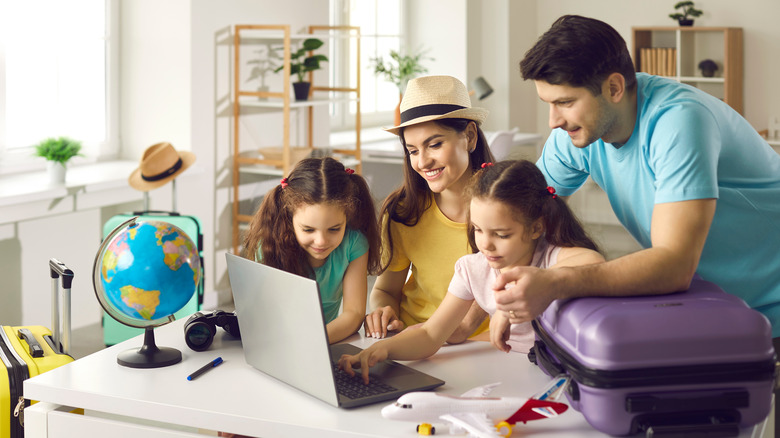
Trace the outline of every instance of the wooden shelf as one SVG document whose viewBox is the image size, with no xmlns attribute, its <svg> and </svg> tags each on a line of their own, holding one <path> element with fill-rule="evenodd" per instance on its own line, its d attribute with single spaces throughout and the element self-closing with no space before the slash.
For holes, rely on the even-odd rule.
<svg viewBox="0 0 780 438">
<path fill-rule="evenodd" d="M 308 81 L 312 83 L 309 99 L 305 101 L 295 101 L 290 97 L 291 83 L 290 64 L 293 42 L 310 38 L 331 39 L 356 38 L 356 58 L 360 60 L 360 28 L 350 26 L 310 26 L 307 34 L 292 34 L 289 25 L 245 25 L 234 25 L 233 46 L 234 57 L 233 72 L 233 146 L 232 157 L 233 183 L 232 222 L 233 252 L 239 255 L 240 232 L 251 219 L 251 215 L 239 214 L 240 195 L 239 197 L 240 175 L 277 176 L 288 175 L 295 163 L 289 150 L 292 146 L 290 136 L 292 110 L 306 110 L 306 148 L 314 148 L 313 129 L 314 108 L 342 102 L 356 102 L 355 123 L 356 140 L 354 149 L 343 149 L 333 150 L 334 157 L 361 173 L 361 148 L 360 139 L 361 131 L 360 108 L 360 66 L 358 61 L 355 66 L 356 87 L 339 87 L 314 83 L 313 71 L 308 73 Z M 274 42 L 282 44 L 282 70 L 283 78 L 282 90 L 254 91 L 241 89 L 241 46 Z M 269 128 L 282 131 L 281 159 L 268 160 L 242 151 L 239 124 L 242 114 L 242 108 L 264 108 L 282 113 L 282 125 Z"/>
</svg>

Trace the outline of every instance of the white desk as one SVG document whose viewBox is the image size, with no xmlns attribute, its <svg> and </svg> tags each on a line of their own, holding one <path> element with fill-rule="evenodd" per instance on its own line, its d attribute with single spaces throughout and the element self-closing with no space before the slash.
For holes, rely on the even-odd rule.
<svg viewBox="0 0 780 438">
<path fill-rule="evenodd" d="M 26 438 L 109 436 L 113 438 L 130 437 L 202 437 L 210 431 L 218 430 L 262 437 L 416 437 L 415 423 L 385 420 L 380 414 L 383 403 L 350 410 L 335 408 L 259 372 L 244 362 L 240 341 L 230 340 L 220 328 L 210 351 L 197 353 L 188 349 L 183 342 L 183 319 L 156 330 L 157 345 L 180 348 L 184 357 L 179 364 L 159 369 L 133 369 L 120 366 L 116 361 L 116 353 L 141 344 L 140 338 L 135 338 L 25 381 L 24 392 L 27 398 L 44 401 L 25 409 Z M 485 342 L 472 341 L 458 346 L 446 346 L 430 359 L 409 363 L 414 367 L 444 379 L 447 383 L 436 391 L 458 395 L 473 387 L 499 381 L 504 383 L 492 392 L 497 396 L 529 396 L 540 390 L 549 379 L 522 354 L 500 352 Z M 514 436 L 565 437 L 605 437 L 589 426 L 580 413 L 570 409 L 559 417 L 516 425 Z M 217 356 L 222 356 L 224 363 L 193 381 L 187 381 L 186 376 Z M 64 407 L 85 408 L 86 415 L 71 414 Z M 355 337 L 355 344 L 365 346 L 374 341 Z M 741 436 L 757 436 L 758 429 L 743 432 Z M 446 436 L 446 427 L 441 426 L 439 434 Z"/>
</svg>

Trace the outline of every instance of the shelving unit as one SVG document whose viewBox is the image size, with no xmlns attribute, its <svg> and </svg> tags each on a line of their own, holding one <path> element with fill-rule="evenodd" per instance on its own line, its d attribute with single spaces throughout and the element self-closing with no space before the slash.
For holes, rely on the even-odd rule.
<svg viewBox="0 0 780 438">
<path fill-rule="evenodd" d="M 636 71 L 647 71 L 646 66 L 641 65 L 641 49 L 654 48 L 673 48 L 675 52 L 673 61 L 675 74 L 668 76 L 680 82 L 692 85 L 720 98 L 741 114 L 743 113 L 743 35 L 742 28 L 730 27 L 632 27 L 633 42 L 632 53 Z M 699 62 L 705 59 L 712 59 L 718 64 L 719 68 L 714 77 L 703 77 L 698 68 Z"/>
<path fill-rule="evenodd" d="M 306 112 L 307 123 L 305 147 L 317 149 L 325 146 L 315 144 L 313 134 L 314 107 L 350 100 L 356 103 L 355 124 L 355 148 L 328 149 L 332 155 L 361 173 L 360 66 L 360 28 L 351 26 L 309 26 L 307 34 L 292 35 L 289 25 L 235 25 L 233 39 L 234 62 L 233 69 L 233 139 L 232 168 L 233 172 L 232 233 L 233 252 L 239 254 L 241 225 L 251 222 L 252 215 L 243 213 L 239 210 L 241 199 L 239 192 L 241 174 L 269 177 L 287 175 L 295 163 L 290 149 L 297 146 L 291 144 L 291 114 L 293 110 Z M 319 85 L 315 83 L 313 71 L 308 73 L 308 81 L 312 83 L 308 101 L 296 101 L 292 96 L 290 64 L 293 42 L 313 37 L 331 40 L 337 40 L 343 37 L 355 40 L 356 58 L 358 62 L 354 64 L 356 83 L 354 87 L 344 86 Z M 282 91 L 249 91 L 241 88 L 241 51 L 242 41 L 247 45 L 250 37 L 255 38 L 281 41 L 283 50 L 283 69 L 280 73 L 283 77 Z M 243 108 L 264 108 L 270 111 L 281 111 L 282 123 L 280 128 L 282 132 L 281 159 L 261 158 L 259 151 L 242 151 L 239 127 Z"/>
</svg>

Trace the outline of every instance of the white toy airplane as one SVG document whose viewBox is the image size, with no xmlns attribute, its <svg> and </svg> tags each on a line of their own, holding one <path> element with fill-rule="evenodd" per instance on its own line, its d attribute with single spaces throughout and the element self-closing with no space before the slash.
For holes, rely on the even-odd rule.
<svg viewBox="0 0 780 438">
<path fill-rule="evenodd" d="M 509 436 L 515 423 L 554 417 L 566 411 L 569 406 L 554 401 L 568 385 L 569 377 L 558 376 L 539 394 L 529 399 L 517 397 L 487 397 L 492 389 L 501 383 L 495 383 L 471 389 L 459 397 L 432 392 L 411 392 L 400 397 L 396 403 L 384 407 L 381 412 L 383 417 L 394 420 L 417 421 L 433 421 L 440 419 L 450 423 L 450 433 L 456 434 L 465 432 L 472 437 L 481 438 Z M 422 435 L 433 434 L 435 430 L 428 422 L 418 425 L 418 432 Z"/>
</svg>

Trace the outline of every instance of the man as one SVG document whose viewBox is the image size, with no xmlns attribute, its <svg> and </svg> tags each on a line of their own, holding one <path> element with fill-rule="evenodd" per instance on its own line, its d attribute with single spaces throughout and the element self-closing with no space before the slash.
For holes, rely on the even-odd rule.
<svg viewBox="0 0 780 438">
<path fill-rule="evenodd" d="M 747 121 L 722 101 L 697 89 L 672 80 L 640 73 L 636 74 L 624 40 L 612 27 L 600 21 L 578 16 L 563 16 L 543 35 L 520 63 L 522 78 L 534 80 L 540 99 L 549 104 L 550 135 L 537 164 L 560 196 L 569 196 L 590 177 L 605 191 L 619 220 L 645 249 L 601 264 L 553 270 L 518 268 L 499 277 L 495 286 L 498 309 L 510 312 L 512 324 L 527 321 L 542 313 L 554 299 L 598 295 L 662 294 L 686 289 L 695 273 L 738 296 L 771 320 L 774 338 L 780 336 L 780 158 Z M 504 290 L 510 281 L 517 284 Z"/>
</svg>

